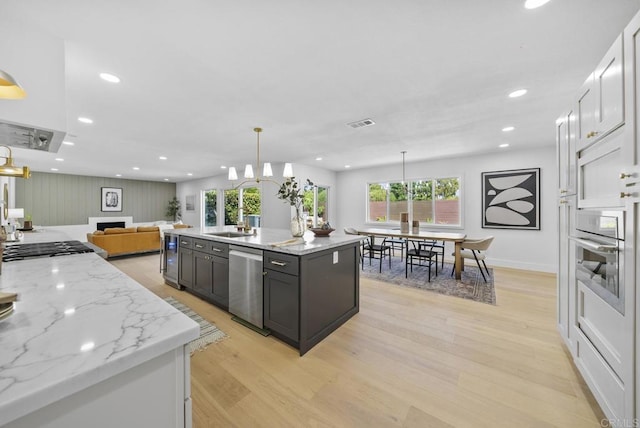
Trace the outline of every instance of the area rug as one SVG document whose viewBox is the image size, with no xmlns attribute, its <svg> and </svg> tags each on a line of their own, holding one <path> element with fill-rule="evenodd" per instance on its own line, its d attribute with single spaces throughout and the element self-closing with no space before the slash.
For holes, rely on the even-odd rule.
<svg viewBox="0 0 640 428">
<path fill-rule="evenodd" d="M 453 264 L 445 263 L 443 270 L 439 264 L 437 277 L 434 272 L 435 268 L 432 265 L 432 273 L 431 282 L 427 282 L 427 267 L 419 267 L 414 265 L 412 273 L 410 269 L 406 279 L 404 259 L 392 258 L 392 265 L 390 270 L 387 260 L 383 260 L 382 273 L 378 273 L 379 265 L 379 260 L 372 260 L 371 267 L 365 258 L 364 269 L 360 271 L 363 277 L 394 284 L 421 289 L 438 293 L 467 299 L 494 305 L 496 304 L 495 288 L 493 278 L 493 269 L 489 268 L 490 275 L 485 283 L 477 266 L 465 265 L 461 280 L 457 280 L 451 275 Z"/>
<path fill-rule="evenodd" d="M 191 356 L 197 351 L 202 351 L 210 344 L 221 340 L 227 337 L 225 333 L 203 318 L 190 308 L 170 296 L 164 299 L 164 300 L 199 324 L 200 330 L 200 337 L 188 343 Z"/>
</svg>

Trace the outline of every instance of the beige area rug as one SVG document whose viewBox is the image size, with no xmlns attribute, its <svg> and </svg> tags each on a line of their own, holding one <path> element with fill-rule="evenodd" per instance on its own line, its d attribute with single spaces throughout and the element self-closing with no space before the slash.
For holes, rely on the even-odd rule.
<svg viewBox="0 0 640 428">
<path fill-rule="evenodd" d="M 200 328 L 200 336 L 189 343 L 189 349 L 191 356 L 197 351 L 203 351 L 209 344 L 217 342 L 229 336 L 214 325 L 203 318 L 189 307 L 183 304 L 172 297 L 167 297 L 164 300 L 199 324 Z"/>
<path fill-rule="evenodd" d="M 414 265 L 412 273 L 410 270 L 406 279 L 404 259 L 392 258 L 392 266 L 389 270 L 388 260 L 383 260 L 381 273 L 378 272 L 379 266 L 379 260 L 373 260 L 370 267 L 369 260 L 365 257 L 364 268 L 361 272 L 362 277 L 370 278 L 376 280 L 408 287 L 416 288 L 451 296 L 463 298 L 492 305 L 496 304 L 495 288 L 493 278 L 493 269 L 489 268 L 489 276 L 485 282 L 476 266 L 465 265 L 461 280 L 456 280 L 451 274 L 453 265 L 449 263 L 444 263 L 444 268 L 438 267 L 438 276 L 435 275 L 435 270 L 433 266 L 431 281 L 427 282 L 427 268 Z"/>
</svg>

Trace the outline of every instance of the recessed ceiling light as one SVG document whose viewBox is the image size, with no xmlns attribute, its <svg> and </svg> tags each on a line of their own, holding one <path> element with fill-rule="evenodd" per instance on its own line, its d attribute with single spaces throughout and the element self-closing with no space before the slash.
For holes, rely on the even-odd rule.
<svg viewBox="0 0 640 428">
<path fill-rule="evenodd" d="M 120 82 L 120 78 L 112 74 L 108 73 L 100 73 L 99 76 L 104 80 L 111 83 L 118 83 Z"/>
<path fill-rule="evenodd" d="M 134 167 L 131 169 L 138 171 L 136 170 L 140 170 L 140 168 L 138 167 Z"/>
<path fill-rule="evenodd" d="M 167 157 L 165 156 L 160 156 L 159 159 L 162 160 L 167 160 Z"/>
<path fill-rule="evenodd" d="M 499 145 L 500 148 L 504 148 L 509 147 L 509 144 L 508 143 L 504 143 Z"/>
<path fill-rule="evenodd" d="M 93 122 L 93 120 L 89 118 L 83 117 L 78 117 L 78 121 L 87 124 L 92 124 Z"/>
<path fill-rule="evenodd" d="M 524 89 L 519 89 L 512 92 L 508 95 L 511 98 L 515 98 L 520 97 L 526 94 L 528 90 Z"/>
<path fill-rule="evenodd" d="M 542 6 L 550 1 L 551 0 L 526 0 L 525 3 L 525 8 L 530 9 L 534 9 L 539 7 Z"/>
<path fill-rule="evenodd" d="M 66 315 L 70 315 L 74 314 L 76 310 L 74 309 L 76 308 L 69 308 L 64 311 L 65 316 Z"/>
<path fill-rule="evenodd" d="M 192 176 L 194 174 L 190 173 L 187 173 L 188 176 Z"/>
<path fill-rule="evenodd" d="M 69 141 L 63 141 L 64 146 L 65 145 L 72 146 L 76 143 Z"/>
<path fill-rule="evenodd" d="M 221 165 L 221 167 L 219 168 L 223 169 L 227 169 L 227 166 L 225 165 Z M 191 175 L 190 173 L 189 175 Z"/>
<path fill-rule="evenodd" d="M 165 181 L 169 181 L 169 179 L 167 178 L 162 179 Z"/>
<path fill-rule="evenodd" d="M 350 168 L 352 166 L 348 165 L 343 166 L 346 168 Z"/>
<path fill-rule="evenodd" d="M 62 158 L 55 158 L 56 161 L 60 161 L 61 162 L 65 160 Z"/>
<path fill-rule="evenodd" d="M 514 130 L 516 128 L 512 126 L 509 126 L 502 129 L 503 132 L 509 132 Z"/>
<path fill-rule="evenodd" d="M 315 161 L 316 159 L 316 161 L 320 161 L 324 158 L 320 157 L 316 157 Z"/>
<path fill-rule="evenodd" d="M 121 175 L 123 174 L 117 174 L 114 176 L 119 177 L 123 176 Z"/>
<path fill-rule="evenodd" d="M 58 169 L 56 168 L 51 168 L 51 171 L 58 171 Z"/>
</svg>

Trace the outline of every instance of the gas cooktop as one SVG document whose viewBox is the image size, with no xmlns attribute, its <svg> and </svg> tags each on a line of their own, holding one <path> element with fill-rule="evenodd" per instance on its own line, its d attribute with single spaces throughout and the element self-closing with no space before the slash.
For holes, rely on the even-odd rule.
<svg viewBox="0 0 640 428">
<path fill-rule="evenodd" d="M 5 262 L 42 257 L 51 257 L 94 252 L 94 250 L 88 247 L 79 241 L 58 241 L 56 242 L 19 244 L 15 244 L 6 246 L 3 253 L 2 260 Z"/>
</svg>

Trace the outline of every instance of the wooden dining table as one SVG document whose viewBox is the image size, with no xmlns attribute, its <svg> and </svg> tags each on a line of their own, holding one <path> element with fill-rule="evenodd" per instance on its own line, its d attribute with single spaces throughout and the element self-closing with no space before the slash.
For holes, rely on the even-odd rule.
<svg viewBox="0 0 640 428">
<path fill-rule="evenodd" d="M 384 237 L 401 238 L 434 241 L 448 241 L 454 243 L 455 277 L 457 280 L 461 280 L 462 264 L 461 251 L 462 247 L 461 245 L 467 235 L 463 233 L 435 232 L 427 231 L 419 231 L 418 233 L 406 232 L 395 229 L 371 228 L 357 229 L 357 234 L 378 237 Z"/>
</svg>

